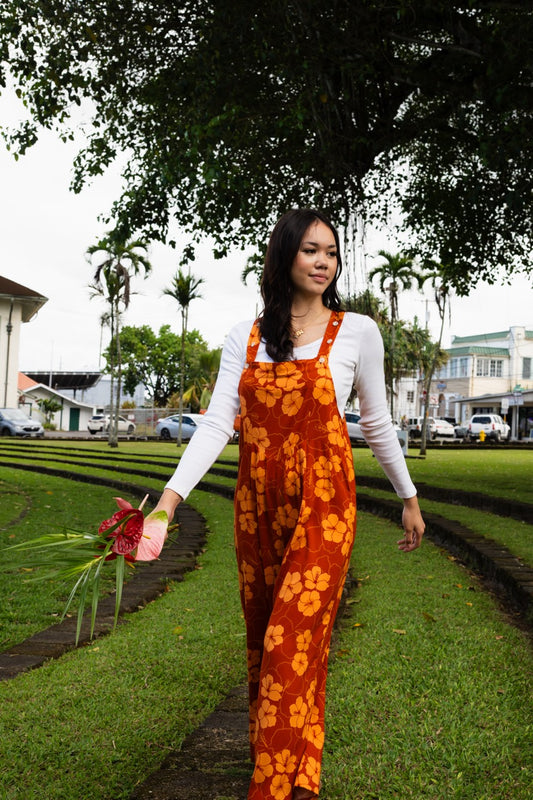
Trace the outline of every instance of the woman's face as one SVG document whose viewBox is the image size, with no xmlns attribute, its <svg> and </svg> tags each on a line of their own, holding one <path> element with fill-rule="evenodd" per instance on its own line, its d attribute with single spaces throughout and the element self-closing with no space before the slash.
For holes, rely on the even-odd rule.
<svg viewBox="0 0 533 800">
<path fill-rule="evenodd" d="M 309 227 L 303 237 L 297 254 L 293 262 L 290 275 L 295 293 L 310 299 L 317 295 L 321 296 L 334 280 L 337 269 L 337 248 L 334 235 L 330 228 L 320 220 L 316 220 Z"/>
</svg>

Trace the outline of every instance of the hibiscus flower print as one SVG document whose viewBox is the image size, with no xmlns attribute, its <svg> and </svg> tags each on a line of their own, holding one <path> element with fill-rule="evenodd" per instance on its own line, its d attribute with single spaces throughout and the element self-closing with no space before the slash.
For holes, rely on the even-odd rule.
<svg viewBox="0 0 533 800">
<path fill-rule="evenodd" d="M 329 478 L 332 474 L 332 468 L 329 459 L 324 456 L 320 456 L 318 460 L 314 461 L 313 468 L 318 478 Z"/>
<path fill-rule="evenodd" d="M 274 757 L 276 764 L 276 771 L 280 773 L 291 773 L 295 771 L 297 759 L 288 749 L 285 749 L 279 753 L 276 753 Z"/>
<path fill-rule="evenodd" d="M 273 382 L 274 377 L 274 365 L 266 362 L 260 362 L 255 371 L 255 378 L 261 387 Z"/>
<path fill-rule="evenodd" d="M 245 426 L 245 436 L 246 442 L 256 447 L 260 450 L 265 450 L 270 444 L 266 429 L 263 427 L 259 427 Z"/>
<path fill-rule="evenodd" d="M 279 506 L 276 511 L 275 520 L 272 526 L 275 531 L 280 532 L 284 528 L 292 529 L 297 525 L 299 513 L 298 510 L 288 503 L 283 506 Z"/>
<path fill-rule="evenodd" d="M 302 633 L 297 635 L 296 640 L 297 649 L 300 651 L 307 651 L 309 648 L 312 641 L 312 631 L 308 629 Z"/>
<path fill-rule="evenodd" d="M 346 556 L 350 552 L 354 539 L 354 534 L 352 529 L 347 534 L 341 549 L 341 553 Z"/>
<path fill-rule="evenodd" d="M 321 765 L 314 757 L 310 756 L 306 756 L 305 761 L 305 772 L 308 777 L 314 786 L 318 787 L 320 779 Z"/>
<path fill-rule="evenodd" d="M 317 497 L 325 502 L 329 502 L 335 495 L 335 490 L 332 483 L 330 479 L 326 478 L 321 478 L 316 481 L 314 492 Z"/>
<path fill-rule="evenodd" d="M 322 571 L 319 566 L 316 565 L 304 573 L 305 581 L 305 587 L 308 589 L 315 589 L 320 592 L 324 591 L 329 587 L 330 575 Z"/>
<path fill-rule="evenodd" d="M 280 388 L 273 386 L 268 386 L 265 388 L 261 388 L 256 390 L 255 394 L 258 401 L 263 404 L 268 408 L 272 408 L 280 398 L 282 395 L 282 391 Z"/>
<path fill-rule="evenodd" d="M 340 426 L 340 422 L 339 418 L 336 414 L 331 420 L 327 422 L 328 440 L 330 444 L 344 448 L 345 446 L 345 438 L 342 434 L 342 430 Z"/>
<path fill-rule="evenodd" d="M 308 667 L 308 659 L 307 655 L 303 652 L 297 652 L 294 656 L 292 663 L 292 668 L 297 675 L 302 676 L 306 671 Z"/>
<path fill-rule="evenodd" d="M 318 750 L 322 750 L 324 744 L 324 740 L 325 736 L 324 731 L 321 725 L 316 724 L 308 726 L 307 737 L 308 741 L 312 743 Z"/>
<path fill-rule="evenodd" d="M 288 776 L 284 774 L 275 775 L 271 783 L 271 795 L 274 800 L 284 800 L 292 793 L 291 785 Z"/>
<path fill-rule="evenodd" d="M 301 581 L 301 576 L 299 572 L 292 573 L 288 572 L 285 577 L 283 584 L 279 591 L 279 598 L 286 602 L 290 602 L 295 596 L 301 592 L 303 587 Z"/>
<path fill-rule="evenodd" d="M 316 589 L 311 591 L 303 591 L 298 602 L 298 610 L 305 616 L 313 616 L 319 610 L 321 605 L 320 594 Z"/>
<path fill-rule="evenodd" d="M 301 491 L 301 482 L 300 473 L 291 469 L 285 476 L 284 481 L 284 485 L 285 491 L 288 496 L 292 496 L 299 495 Z"/>
<path fill-rule="evenodd" d="M 284 395 L 282 403 L 282 412 L 288 416 L 293 416 L 297 414 L 303 403 L 303 396 L 297 389 Z"/>
<path fill-rule="evenodd" d="M 306 718 L 308 710 L 307 705 L 302 697 L 298 697 L 293 705 L 292 703 L 289 710 L 290 714 L 290 726 L 296 728 L 303 728 Z"/>
<path fill-rule="evenodd" d="M 277 708 L 268 699 L 264 699 L 257 711 L 257 723 L 260 728 L 264 728 L 273 727 L 276 723 Z"/>
<path fill-rule="evenodd" d="M 291 541 L 291 549 L 294 550 L 305 548 L 307 545 L 306 529 L 305 529 L 304 525 L 298 524 L 295 529 Z"/>
<path fill-rule="evenodd" d="M 270 673 L 263 678 L 261 685 L 261 696 L 270 700 L 270 701 L 277 702 L 281 699 L 283 689 L 282 685 L 276 682 Z"/>
<path fill-rule="evenodd" d="M 258 784 L 260 784 L 273 775 L 274 769 L 270 755 L 264 752 L 258 754 L 256 761 L 255 770 L 254 769 L 253 780 Z"/>
<path fill-rule="evenodd" d="M 285 392 L 300 388 L 304 385 L 302 379 L 302 374 L 292 362 L 284 362 L 277 365 L 275 382 L 277 386 Z"/>
<path fill-rule="evenodd" d="M 267 629 L 265 634 L 264 641 L 264 646 L 267 651 L 270 652 L 275 648 L 273 647 L 279 646 L 283 642 L 283 638 L 284 628 L 282 625 L 270 625 Z"/>
<path fill-rule="evenodd" d="M 349 525 L 351 525 L 354 523 L 356 516 L 356 508 L 354 504 L 350 502 L 350 504 L 343 514 Z"/>
<path fill-rule="evenodd" d="M 327 519 L 322 520 L 323 535 L 325 540 L 337 544 L 343 541 L 348 526 L 344 521 L 339 519 L 337 515 L 332 513 L 328 515 Z"/>
<path fill-rule="evenodd" d="M 322 404 L 327 405 L 333 403 L 335 400 L 335 392 L 332 380 L 328 377 L 319 377 L 316 382 L 313 391 L 313 396 Z"/>
<path fill-rule="evenodd" d="M 300 440 L 299 434 L 295 433 L 291 433 L 285 440 L 283 444 L 283 452 L 286 457 L 290 456 L 297 446 Z"/>
<path fill-rule="evenodd" d="M 251 512 L 247 512 L 249 513 L 239 515 L 239 525 L 242 530 L 249 534 L 254 534 L 257 527 L 257 523 L 255 519 L 255 515 Z"/>
</svg>

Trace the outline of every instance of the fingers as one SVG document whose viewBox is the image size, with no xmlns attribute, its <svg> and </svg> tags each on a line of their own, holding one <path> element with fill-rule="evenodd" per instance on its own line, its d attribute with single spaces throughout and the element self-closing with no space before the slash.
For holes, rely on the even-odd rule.
<svg viewBox="0 0 533 800">
<path fill-rule="evenodd" d="M 398 540 L 397 544 L 399 549 L 405 552 L 409 552 L 416 549 L 420 546 L 423 537 L 424 529 L 425 528 L 411 530 L 404 530 L 404 535 L 402 539 Z"/>
</svg>

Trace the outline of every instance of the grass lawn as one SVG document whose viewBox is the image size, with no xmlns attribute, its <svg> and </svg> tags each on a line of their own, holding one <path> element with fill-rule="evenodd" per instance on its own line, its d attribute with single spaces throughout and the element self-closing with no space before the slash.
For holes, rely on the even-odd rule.
<svg viewBox="0 0 533 800">
<path fill-rule="evenodd" d="M 429 450 L 425 459 L 413 458 L 408 459 L 408 466 L 415 485 L 419 481 L 445 488 L 453 488 L 484 493 L 492 496 L 509 498 L 528 503 L 533 503 L 531 488 L 533 473 L 533 449 L 523 450 L 504 450 L 497 447 L 488 446 L 475 449 L 453 450 L 435 448 Z M 382 476 L 383 472 L 368 448 L 357 448 L 353 451 L 357 474 Z M 418 451 L 410 449 L 409 454 L 415 456 Z"/>
<path fill-rule="evenodd" d="M 529 800 L 533 778 L 531 679 L 533 662 L 529 639 L 506 622 L 494 601 L 458 563 L 427 541 L 414 554 L 397 552 L 398 529 L 389 522 L 361 513 L 352 567 L 359 584 L 335 640 L 328 683 L 327 730 L 323 797 L 332 800 L 394 799 Z M 0 686 L 0 799 L 5 800 L 126 800 L 136 783 L 144 779 L 245 675 L 244 638 L 233 549 L 231 502 L 196 491 L 189 500 L 206 516 L 212 533 L 198 568 L 159 599 L 131 617 L 111 635 Z M 11 504 L 0 503 L 1 543 L 42 530 L 43 525 L 82 527 L 107 516 L 113 491 L 29 473 L 0 470 L 0 490 Z M 1 621 L 8 628 L 19 625 L 18 614 L 31 601 L 23 594 L 33 585 L 35 603 L 22 626 L 43 628 L 62 607 L 64 588 L 25 583 L 17 572 L 8 590 L 14 619 Z M 478 453 L 431 451 L 426 462 L 413 461 L 420 481 L 465 487 L 465 463 Z M 506 471 L 516 474 L 519 494 L 526 491 L 519 474 L 524 467 L 522 452 L 516 462 L 504 460 L 487 478 L 486 492 L 512 483 Z M 174 446 L 130 443 L 118 450 L 146 458 L 174 457 Z M 359 472 L 367 475 L 377 466 L 367 450 L 355 451 Z M 7 599 L 2 585 L 0 610 Z M 234 446 L 223 457 L 235 458 Z M 454 478 L 454 462 L 460 474 Z"/>
</svg>

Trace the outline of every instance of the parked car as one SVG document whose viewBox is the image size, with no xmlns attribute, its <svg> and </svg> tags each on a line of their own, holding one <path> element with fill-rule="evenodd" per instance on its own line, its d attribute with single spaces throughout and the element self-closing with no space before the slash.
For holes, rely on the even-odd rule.
<svg viewBox="0 0 533 800">
<path fill-rule="evenodd" d="M 27 416 L 24 412 L 17 408 L 2 408 L 0 411 L 0 436 L 14 436 L 40 438 L 44 437 L 44 428 L 40 422 Z"/>
<path fill-rule="evenodd" d="M 455 417 L 444 417 L 444 419 L 452 425 L 454 429 L 455 434 L 455 438 L 462 440 L 466 439 L 468 434 L 467 423 L 463 424 L 457 423 Z"/>
<path fill-rule="evenodd" d="M 360 418 L 360 415 L 356 413 L 346 411 L 345 415 L 350 442 L 354 443 L 358 441 L 364 441 L 364 437 L 361 430 L 359 422 Z"/>
<path fill-rule="evenodd" d="M 179 415 L 175 414 L 166 418 L 161 419 L 157 422 L 155 430 L 156 434 L 162 439 L 168 440 L 173 439 L 177 439 L 179 427 Z M 199 414 L 191 414 L 187 413 L 182 415 L 182 441 L 189 441 L 197 429 L 203 419 L 203 415 Z"/>
<path fill-rule="evenodd" d="M 471 440 L 477 440 L 482 430 L 486 437 L 494 441 L 498 442 L 502 440 L 508 440 L 510 436 L 510 426 L 504 422 L 500 415 L 492 414 L 479 414 L 472 416 L 468 424 L 468 438 Z"/>
<path fill-rule="evenodd" d="M 110 419 L 111 419 L 110 415 L 96 414 L 89 419 L 87 425 L 88 431 L 93 435 L 99 432 L 105 432 L 109 431 Z M 131 421 L 122 416 L 118 416 L 118 432 L 132 434 L 135 430 L 135 424 Z"/>
<path fill-rule="evenodd" d="M 427 421 L 427 427 L 426 432 L 427 438 L 434 440 L 438 438 L 444 438 L 451 439 L 455 438 L 455 433 L 453 425 L 441 418 L 436 418 L 428 416 Z M 409 437 L 414 439 L 422 437 L 423 416 L 413 418 L 409 418 L 408 423 L 408 427 Z"/>
</svg>

